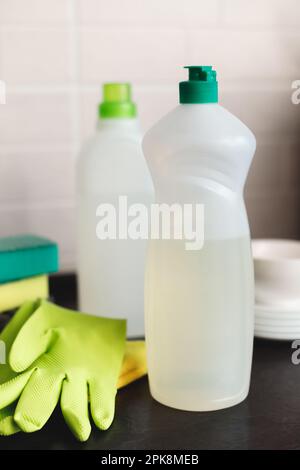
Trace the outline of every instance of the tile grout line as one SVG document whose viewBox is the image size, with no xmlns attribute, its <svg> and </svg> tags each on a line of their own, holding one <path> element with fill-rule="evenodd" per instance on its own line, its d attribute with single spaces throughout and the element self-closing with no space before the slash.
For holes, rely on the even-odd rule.
<svg viewBox="0 0 300 470">
<path fill-rule="evenodd" d="M 75 94 L 81 92 L 91 93 L 98 92 L 99 94 L 99 84 L 79 84 L 79 79 L 77 83 L 43 84 L 30 85 L 23 84 L 9 85 L 7 90 L 9 94 L 66 94 Z M 265 78 L 257 78 L 246 84 L 248 85 L 246 93 L 250 88 L 250 91 L 279 92 L 287 90 L 286 83 L 290 84 L 294 77 L 273 77 L 275 83 L 271 89 L 269 78 Z M 174 91 L 174 85 L 162 83 L 152 84 L 140 84 L 135 81 L 135 88 L 141 92 L 145 93 L 158 92 L 169 92 Z M 242 77 L 234 79 L 227 79 L 223 80 L 223 91 L 229 92 L 233 92 L 237 90 L 241 91 L 245 90 L 245 81 Z"/>
<path fill-rule="evenodd" d="M 74 210 L 75 206 L 73 199 L 67 198 L 60 198 L 50 201 L 45 199 L 38 202 L 29 201 L 26 203 L 12 200 L 10 201 L 8 200 L 0 204 L 0 213 L 2 213 L 27 210 L 31 211 L 50 210 L 66 210 L 64 209 L 70 210 Z"/>
<path fill-rule="evenodd" d="M 68 83 L 50 84 L 50 83 L 45 85 L 41 84 L 37 84 L 35 85 L 31 84 L 27 85 L 25 84 L 21 84 L 11 85 L 9 88 L 9 93 L 14 94 L 21 94 L 23 93 L 32 94 L 47 93 L 45 94 L 62 93 L 74 93 L 79 91 L 84 92 L 99 92 L 99 84 L 90 84 Z M 136 87 L 142 92 L 163 91 L 170 91 L 174 88 L 172 84 L 167 85 L 163 83 L 158 85 L 143 84 L 141 85 L 137 84 Z"/>
<path fill-rule="evenodd" d="M 68 0 L 68 4 L 67 4 L 69 21 L 68 23 L 69 43 L 70 65 L 70 72 L 72 80 L 70 106 L 70 115 L 72 131 L 72 148 L 75 158 L 79 150 L 80 134 L 81 136 L 80 128 L 80 124 L 79 79 L 80 74 L 79 71 L 79 39 L 77 29 L 77 19 L 78 9 L 77 0 Z"/>
</svg>

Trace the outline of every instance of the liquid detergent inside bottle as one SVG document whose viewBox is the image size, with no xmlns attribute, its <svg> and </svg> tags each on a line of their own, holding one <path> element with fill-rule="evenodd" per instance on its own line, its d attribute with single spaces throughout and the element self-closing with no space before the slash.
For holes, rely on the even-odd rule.
<svg viewBox="0 0 300 470">
<path fill-rule="evenodd" d="M 96 133 L 86 144 L 80 156 L 77 167 L 77 203 L 78 211 L 77 224 L 79 292 L 80 307 L 82 311 L 96 315 L 123 318 L 127 319 L 127 333 L 129 337 L 144 335 L 144 272 L 147 240 L 129 238 L 127 227 L 128 223 L 127 214 L 133 204 L 142 204 L 148 206 L 152 202 L 153 190 L 151 178 L 141 148 L 141 137 L 135 104 L 132 102 L 130 85 L 125 83 L 110 83 L 103 86 L 104 99 L 99 108 L 99 119 Z M 123 210 L 120 206 L 121 198 Z"/>
<path fill-rule="evenodd" d="M 242 401 L 248 395 L 252 357 L 253 332 L 254 281 L 248 222 L 243 197 L 243 188 L 256 145 L 255 137 L 242 122 L 218 104 L 218 91 L 215 71 L 209 66 L 190 66 L 189 71 L 189 80 L 179 83 L 180 105 L 163 118 L 146 133 L 143 143 L 143 148 L 154 183 L 157 204 L 203 204 L 204 214 L 204 243 L 202 248 L 197 250 L 187 250 L 185 240 L 150 240 L 146 268 L 145 293 L 146 336 L 150 389 L 154 398 L 163 404 L 183 410 L 200 411 L 216 410 L 234 405 Z"/>
</svg>

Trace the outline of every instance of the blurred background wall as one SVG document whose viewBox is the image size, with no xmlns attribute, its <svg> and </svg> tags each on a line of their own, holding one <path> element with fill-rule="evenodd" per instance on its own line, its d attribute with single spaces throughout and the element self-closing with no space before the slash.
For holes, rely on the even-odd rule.
<svg viewBox="0 0 300 470">
<path fill-rule="evenodd" d="M 0 236 L 32 231 L 59 241 L 63 271 L 73 270 L 75 265 L 74 162 L 83 140 L 94 130 L 103 81 L 129 81 L 133 83 L 135 97 L 144 131 L 178 102 L 178 81 L 186 76 L 181 67 L 186 64 L 212 64 L 217 69 L 220 86 L 220 102 L 244 121 L 256 134 L 258 147 L 246 188 L 246 199 L 253 237 L 300 237 L 300 107 L 291 103 L 292 81 L 300 78 L 300 15 L 299 0 L 41 0 L 0 0 L 0 79 L 5 80 L 7 89 L 6 105 L 0 105 Z"/>
</svg>

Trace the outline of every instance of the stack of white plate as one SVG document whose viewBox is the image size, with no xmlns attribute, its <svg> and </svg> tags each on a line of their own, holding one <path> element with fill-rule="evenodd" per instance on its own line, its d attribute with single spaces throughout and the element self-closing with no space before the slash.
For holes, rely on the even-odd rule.
<svg viewBox="0 0 300 470">
<path fill-rule="evenodd" d="M 286 311 L 279 309 L 272 308 L 264 306 L 255 306 L 255 336 L 263 338 L 285 340 L 292 340 L 300 338 L 300 309 L 295 311 L 290 310 Z"/>
<path fill-rule="evenodd" d="M 255 313 L 255 336 L 262 338 L 282 340 L 289 340 L 300 339 L 300 242 L 291 240 L 254 240 L 252 244 L 255 274 L 255 296 L 256 300 Z"/>
</svg>

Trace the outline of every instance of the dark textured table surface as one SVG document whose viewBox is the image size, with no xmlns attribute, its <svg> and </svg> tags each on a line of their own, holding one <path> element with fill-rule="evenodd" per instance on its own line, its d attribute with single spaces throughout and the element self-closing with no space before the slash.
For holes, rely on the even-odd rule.
<svg viewBox="0 0 300 470">
<path fill-rule="evenodd" d="M 191 413 L 174 410 L 163 406 L 153 400 L 150 395 L 146 378 L 137 381 L 118 393 L 115 420 L 110 429 L 104 433 L 94 429 L 88 443 L 78 443 L 70 433 L 57 409 L 43 430 L 33 434 L 18 434 L 14 436 L 0 438 L 0 450 L 9 449 L 58 449 L 107 450 L 124 449 L 128 450 L 143 449 L 300 449 L 300 366 L 293 365 L 291 361 L 291 343 L 270 341 L 255 340 L 251 388 L 247 399 L 239 405 L 222 411 L 202 413 Z M 75 305 L 76 288 L 73 277 L 58 277 L 51 281 L 51 287 L 57 303 L 71 307 Z"/>
</svg>

